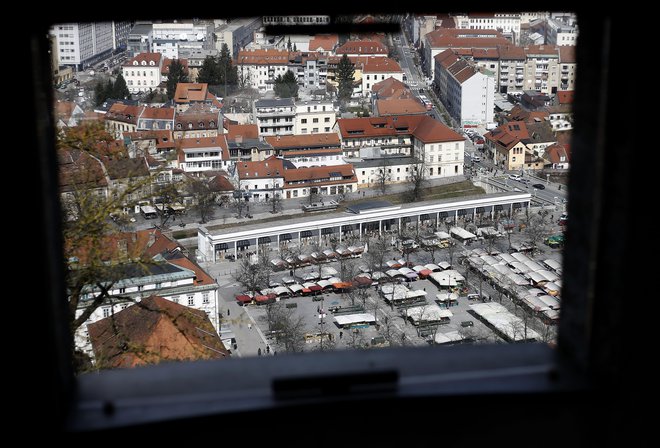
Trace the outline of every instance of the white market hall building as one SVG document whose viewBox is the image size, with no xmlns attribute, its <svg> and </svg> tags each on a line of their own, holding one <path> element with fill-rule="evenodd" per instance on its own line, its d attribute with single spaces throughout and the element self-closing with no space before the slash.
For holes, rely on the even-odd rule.
<svg viewBox="0 0 660 448">
<path fill-rule="evenodd" d="M 308 244 L 313 241 L 317 241 L 322 245 L 327 243 L 329 238 L 336 238 L 339 242 L 348 237 L 362 239 L 362 235 L 396 231 L 402 226 L 419 223 L 419 225 L 434 225 L 449 220 L 455 222 L 461 219 L 490 215 L 493 219 L 496 213 L 511 216 L 514 210 L 529 207 L 531 199 L 530 193 L 497 193 L 477 197 L 395 206 L 383 206 L 366 210 L 358 210 L 354 213 L 338 214 L 331 218 L 305 217 L 287 220 L 281 225 L 265 225 L 257 224 L 241 226 L 242 230 L 233 232 L 226 229 L 212 233 L 204 227 L 198 228 L 198 252 L 204 261 L 215 262 L 226 254 L 236 255 L 240 252 L 256 252 L 259 245 L 267 244 L 279 247 L 282 243 L 295 242 L 301 244 Z"/>
</svg>

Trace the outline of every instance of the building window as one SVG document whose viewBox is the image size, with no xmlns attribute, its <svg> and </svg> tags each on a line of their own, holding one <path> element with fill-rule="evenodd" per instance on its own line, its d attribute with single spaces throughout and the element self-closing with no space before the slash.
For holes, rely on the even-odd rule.
<svg viewBox="0 0 660 448">
<path fill-rule="evenodd" d="M 144 286 L 142 285 L 138 285 L 137 289 L 138 291 L 142 291 L 144 288 Z"/>
<path fill-rule="evenodd" d="M 324 128 L 326 133 L 330 132 L 330 127 L 326 127 Z"/>
<path fill-rule="evenodd" d="M 188 298 L 188 306 L 194 306 L 195 304 L 194 299 L 194 295 L 188 295 L 187 300 Z"/>
<path fill-rule="evenodd" d="M 102 309 L 103 317 L 106 318 L 110 316 L 110 309 L 109 307 L 105 307 Z"/>
<path fill-rule="evenodd" d="M 325 117 L 324 120 L 325 123 L 329 123 L 330 121 L 330 117 Z"/>
<path fill-rule="evenodd" d="M 318 118 L 313 118 L 313 123 L 318 123 L 319 122 Z"/>
<path fill-rule="evenodd" d="M 205 292 L 207 293 L 203 293 L 202 297 L 203 299 L 203 304 L 209 304 L 209 293 Z"/>
<path fill-rule="evenodd" d="M 305 124 L 307 123 L 307 119 L 301 119 L 301 124 Z"/>
<path fill-rule="evenodd" d="M 179 303 L 179 296 L 173 296 L 172 299 L 173 302 L 177 304 Z"/>
<path fill-rule="evenodd" d="M 124 294 L 126 292 L 126 288 L 124 287 L 123 287 L 119 289 L 119 293 L 122 294 Z"/>
<path fill-rule="evenodd" d="M 320 128 L 313 128 L 312 132 L 316 133 L 320 132 L 317 130 Z"/>
</svg>

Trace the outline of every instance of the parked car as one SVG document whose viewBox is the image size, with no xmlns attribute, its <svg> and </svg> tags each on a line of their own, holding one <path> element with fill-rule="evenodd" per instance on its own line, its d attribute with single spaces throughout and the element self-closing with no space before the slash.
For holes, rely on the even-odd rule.
<svg viewBox="0 0 660 448">
<path fill-rule="evenodd" d="M 521 176 L 520 175 L 510 174 L 509 177 L 511 180 L 519 181 L 521 180 Z"/>
<path fill-rule="evenodd" d="M 541 190 L 545 189 L 545 185 L 537 183 L 538 184 L 534 184 L 531 186 L 537 189 Z"/>
</svg>

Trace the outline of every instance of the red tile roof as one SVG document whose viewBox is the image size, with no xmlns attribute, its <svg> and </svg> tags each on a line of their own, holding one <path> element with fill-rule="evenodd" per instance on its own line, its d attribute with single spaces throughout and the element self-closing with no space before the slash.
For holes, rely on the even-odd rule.
<svg viewBox="0 0 660 448">
<path fill-rule="evenodd" d="M 393 77 L 388 77 L 388 78 L 373 85 L 372 89 L 372 93 L 374 93 L 381 99 L 393 98 L 394 99 L 411 98 L 414 96 L 408 86 L 402 82 Z"/>
<path fill-rule="evenodd" d="M 218 174 L 211 179 L 208 184 L 211 191 L 216 192 L 230 192 L 235 190 L 234 186 L 225 176 Z"/>
<path fill-rule="evenodd" d="M 312 51 L 316 51 L 320 49 L 327 51 L 331 51 L 337 46 L 338 42 L 338 35 L 334 34 L 318 34 L 311 39 L 309 43 L 309 49 Z"/>
<path fill-rule="evenodd" d="M 183 268 L 193 271 L 195 274 L 194 286 L 211 285 L 217 284 L 199 265 L 192 261 L 188 258 L 182 255 L 183 256 L 169 258 L 168 261 L 171 263 Z"/>
<path fill-rule="evenodd" d="M 530 45 L 524 47 L 524 51 L 528 57 L 532 55 L 545 55 L 550 56 L 554 55 L 558 56 L 560 47 L 552 45 Z"/>
<path fill-rule="evenodd" d="M 316 155 L 324 155 L 328 156 L 333 155 L 343 155 L 343 152 L 341 148 L 320 148 L 318 149 L 305 149 L 287 150 L 283 150 L 281 154 L 283 158 L 289 158 L 302 157 Z"/>
<path fill-rule="evenodd" d="M 545 148 L 546 157 L 554 164 L 563 163 L 568 163 L 570 160 L 570 153 L 566 147 L 561 144 L 557 143 L 552 145 Z M 564 157 L 563 162 L 560 158 Z"/>
<path fill-rule="evenodd" d="M 165 76 L 169 75 L 170 66 L 173 60 L 174 59 L 165 58 L 161 69 L 161 74 Z M 188 60 L 186 59 L 178 59 L 178 62 L 183 66 L 183 70 L 185 74 L 189 74 L 189 67 Z"/>
<path fill-rule="evenodd" d="M 58 149 L 59 175 L 59 187 L 61 192 L 73 191 L 76 187 L 95 188 L 103 188 L 107 186 L 108 182 L 101 162 L 84 151 L 73 149 Z"/>
<path fill-rule="evenodd" d="M 424 114 L 427 112 L 426 107 L 417 100 L 412 98 L 408 99 L 393 99 L 377 100 L 376 105 L 379 116 L 392 115 Z"/>
<path fill-rule="evenodd" d="M 173 100 L 176 103 L 202 102 L 207 100 L 208 84 L 204 83 L 178 83 Z"/>
<path fill-rule="evenodd" d="M 61 119 L 66 120 L 70 119 L 73 114 L 75 109 L 78 108 L 80 109 L 80 113 L 84 113 L 75 102 L 67 101 L 58 101 L 55 106 L 55 111 L 57 118 Z"/>
<path fill-rule="evenodd" d="M 336 54 L 340 55 L 345 54 L 374 55 L 388 55 L 388 48 L 378 41 L 370 40 L 360 40 L 358 41 L 348 41 L 336 49 Z"/>
<path fill-rule="evenodd" d="M 161 63 L 162 57 L 162 53 L 140 53 L 127 61 L 122 65 L 125 67 L 133 67 L 137 65 L 142 67 L 142 62 L 146 62 L 146 66 L 157 66 Z"/>
<path fill-rule="evenodd" d="M 172 130 L 152 130 L 148 131 L 140 131 L 123 133 L 124 138 L 128 138 L 133 141 L 146 140 L 155 140 L 156 147 L 160 149 L 173 148 L 175 145 L 173 137 Z"/>
<path fill-rule="evenodd" d="M 560 58 L 560 63 L 576 63 L 576 59 L 575 46 L 559 46 Z"/>
<path fill-rule="evenodd" d="M 371 57 L 359 58 L 358 62 L 362 64 L 362 73 L 383 73 L 402 72 L 400 65 L 394 60 L 387 57 L 378 57 L 375 56 Z"/>
<path fill-rule="evenodd" d="M 321 148 L 340 147 L 340 141 L 337 133 L 321 133 L 317 134 L 293 135 L 274 137 L 265 137 L 265 139 L 274 149 Z"/>
<path fill-rule="evenodd" d="M 574 91 L 558 91 L 557 94 L 559 104 L 571 104 L 573 103 Z"/>
<path fill-rule="evenodd" d="M 230 356 L 204 311 L 191 309 L 158 296 L 151 296 L 109 317 L 88 325 L 89 334 L 98 368 L 126 368 L 171 361 L 187 361 L 207 359 L 220 359 Z"/>
<path fill-rule="evenodd" d="M 297 54 L 286 50 L 270 49 L 256 49 L 252 50 L 240 50 L 235 62 L 238 65 L 283 65 L 288 64 L 290 60 Z"/>
<path fill-rule="evenodd" d="M 149 107 L 145 107 L 139 118 L 158 120 L 174 120 L 175 112 L 175 108 L 165 108 Z"/>
<path fill-rule="evenodd" d="M 262 161 L 253 162 L 251 161 L 237 162 L 236 165 L 241 180 L 266 178 L 272 178 L 283 177 L 284 173 L 283 161 L 273 156 L 272 156 Z"/>
<path fill-rule="evenodd" d="M 521 47 L 516 46 L 508 44 L 504 45 L 498 45 L 497 48 L 499 54 L 500 60 L 526 60 L 525 50 Z"/>
<path fill-rule="evenodd" d="M 222 135 L 217 137 L 184 138 L 177 141 L 177 143 L 181 151 L 200 149 L 205 148 L 216 149 L 220 149 L 222 160 L 229 160 L 228 149 L 228 145 L 225 136 Z"/>
<path fill-rule="evenodd" d="M 338 123 L 342 139 L 373 137 L 407 135 L 412 135 L 426 143 L 439 142 L 460 141 L 464 141 L 463 137 L 440 122 L 426 115 L 421 116 L 417 115 L 399 115 L 401 116 L 374 117 L 343 119 L 338 120 Z"/>
<path fill-rule="evenodd" d="M 484 135 L 487 140 L 491 141 L 508 150 L 517 144 L 522 140 L 529 139 L 529 134 L 525 122 L 521 121 L 513 121 L 502 125 Z"/>
<path fill-rule="evenodd" d="M 115 102 L 108 111 L 105 116 L 105 120 L 118 121 L 131 124 L 137 125 L 137 121 L 144 108 L 143 106 L 126 105 L 120 102 Z"/>
<path fill-rule="evenodd" d="M 258 126 L 255 124 L 244 124 L 240 125 L 229 125 L 227 128 L 228 132 L 227 136 L 227 140 L 231 141 L 235 141 L 238 136 L 242 137 L 244 139 L 256 139 L 259 137 L 258 130 Z"/>
<path fill-rule="evenodd" d="M 356 182 L 356 176 L 352 165 L 347 164 L 345 165 L 338 165 L 291 169 L 285 170 L 284 177 L 285 184 L 284 188 L 299 188 L 309 183 L 320 184 L 313 180 L 320 180 L 320 183 L 326 185 L 335 183 Z M 329 180 L 332 173 L 337 173 L 342 177 L 350 178 L 334 181 Z M 294 184 L 288 185 L 292 182 L 297 182 Z M 299 182 L 303 182 L 301 185 Z"/>
</svg>

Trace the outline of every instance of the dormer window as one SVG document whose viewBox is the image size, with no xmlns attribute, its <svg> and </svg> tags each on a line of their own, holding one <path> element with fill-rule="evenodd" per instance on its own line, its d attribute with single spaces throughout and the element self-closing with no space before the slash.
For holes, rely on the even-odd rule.
<svg viewBox="0 0 660 448">
<path fill-rule="evenodd" d="M 189 123 L 188 126 L 189 129 L 192 129 L 193 128 L 193 124 L 191 123 Z"/>
<path fill-rule="evenodd" d="M 146 61 L 143 60 L 141 63 L 141 65 L 146 66 L 146 64 L 147 66 Z"/>
<path fill-rule="evenodd" d="M 198 121 L 198 127 L 200 128 L 204 128 L 204 124 L 201 120 L 199 123 Z"/>
<path fill-rule="evenodd" d="M 215 125 L 214 121 L 210 121 L 209 123 L 209 127 L 214 127 Z"/>
<path fill-rule="evenodd" d="M 150 61 L 149 65 L 154 66 L 155 64 L 155 62 L 154 61 Z"/>
<path fill-rule="evenodd" d="M 137 66 L 138 65 L 139 65 L 137 61 L 133 61 L 133 65 Z"/>
<path fill-rule="evenodd" d="M 176 126 L 177 129 L 182 129 L 182 124 L 180 123 L 179 122 Z"/>
</svg>

